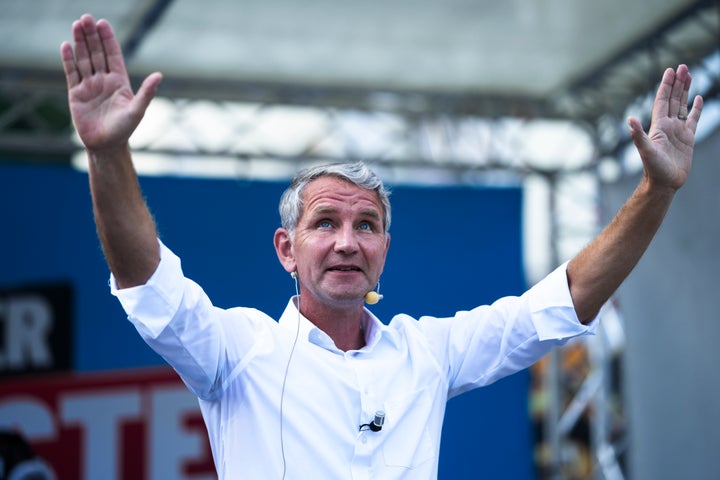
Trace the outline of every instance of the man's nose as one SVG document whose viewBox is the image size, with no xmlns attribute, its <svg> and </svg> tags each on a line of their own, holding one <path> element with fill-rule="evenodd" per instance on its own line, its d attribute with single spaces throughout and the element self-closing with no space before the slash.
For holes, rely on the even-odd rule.
<svg viewBox="0 0 720 480">
<path fill-rule="evenodd" d="M 353 253 L 358 250 L 358 243 L 355 229 L 350 226 L 344 226 L 338 230 L 335 243 L 335 249 L 340 252 L 347 253 Z"/>
</svg>

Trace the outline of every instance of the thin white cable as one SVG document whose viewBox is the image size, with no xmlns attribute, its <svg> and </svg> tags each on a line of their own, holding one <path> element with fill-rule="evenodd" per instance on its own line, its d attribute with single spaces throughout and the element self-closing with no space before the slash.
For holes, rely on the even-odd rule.
<svg viewBox="0 0 720 480">
<path fill-rule="evenodd" d="M 297 322 L 295 336 L 288 359 L 284 375 L 281 392 L 280 405 L 280 433 L 281 451 L 283 467 L 282 479 L 284 480 L 286 476 L 287 468 L 284 445 L 283 430 L 283 410 L 285 389 L 289 368 L 299 336 L 300 322 L 300 297 L 298 283 L 298 277 L 296 271 L 292 277 L 295 282 L 295 290 L 297 301 Z"/>
</svg>

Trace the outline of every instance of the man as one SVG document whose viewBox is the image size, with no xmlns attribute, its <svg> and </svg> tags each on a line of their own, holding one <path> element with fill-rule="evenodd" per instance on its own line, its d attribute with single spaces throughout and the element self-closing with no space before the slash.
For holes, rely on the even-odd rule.
<svg viewBox="0 0 720 480">
<path fill-rule="evenodd" d="M 689 113 L 687 108 L 690 74 L 684 65 L 665 71 L 655 102 L 649 136 L 635 118 L 629 121 L 631 135 L 644 162 L 645 174 L 639 186 L 608 227 L 578 255 L 520 297 L 509 297 L 445 319 L 415 319 L 399 314 L 386 327 L 363 306 L 366 295 L 373 290 L 382 272 L 390 242 L 390 202 L 380 180 L 363 164 L 325 166 L 299 174 L 281 200 L 282 227 L 275 232 L 274 243 L 281 264 L 295 279 L 300 293 L 291 299 L 279 322 L 252 308 L 219 309 L 213 305 L 199 286 L 183 276 L 179 260 L 157 237 L 156 227 L 142 196 L 127 141 L 141 119 L 161 80 L 160 73 L 149 74 L 135 95 L 131 90 L 120 48 L 108 22 L 85 15 L 72 25 L 75 48 L 64 42 L 61 51 L 74 123 L 88 153 L 90 185 L 98 233 L 112 276 L 112 288 L 143 338 L 177 370 L 190 389 L 199 397 L 219 478 L 436 478 L 441 423 L 447 399 L 525 368 L 566 339 L 590 332 L 599 309 L 634 267 L 659 227 L 677 189 L 685 183 L 691 165 L 695 130 L 702 110 L 702 98 L 696 97 Z"/>
</svg>

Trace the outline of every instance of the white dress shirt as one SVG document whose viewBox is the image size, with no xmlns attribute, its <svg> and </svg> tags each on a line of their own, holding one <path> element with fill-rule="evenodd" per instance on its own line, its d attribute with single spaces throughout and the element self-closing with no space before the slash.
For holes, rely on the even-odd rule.
<svg viewBox="0 0 720 480">
<path fill-rule="evenodd" d="M 161 243 L 161 263 L 146 285 L 119 290 L 111 277 L 112 291 L 145 341 L 171 364 L 198 397 L 220 479 L 425 479 L 436 479 L 441 430 L 447 399 L 468 390 L 485 385 L 532 365 L 558 343 L 593 330 L 579 323 L 570 298 L 564 265 L 520 297 L 505 297 L 489 306 L 483 306 L 445 318 L 397 316 L 386 326 L 366 309 L 363 322 L 367 346 L 347 353 L 336 348 L 331 338 L 301 315 L 292 298 L 278 322 L 258 310 L 242 307 L 226 309 L 214 307 L 200 286 L 183 276 L 179 258 Z M 377 432 L 359 426 L 372 422 L 376 411 L 385 411 L 385 426 Z"/>
</svg>

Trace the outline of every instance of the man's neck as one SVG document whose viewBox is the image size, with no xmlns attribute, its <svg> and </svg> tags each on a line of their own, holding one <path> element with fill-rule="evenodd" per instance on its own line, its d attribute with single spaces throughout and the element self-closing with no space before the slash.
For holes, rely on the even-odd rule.
<svg viewBox="0 0 720 480">
<path fill-rule="evenodd" d="M 331 308 L 326 306 L 322 308 L 308 306 L 306 309 L 301 303 L 301 313 L 317 327 L 328 335 L 333 341 L 338 349 L 344 351 L 357 350 L 365 346 L 365 337 L 362 320 L 364 313 L 363 305 L 339 308 Z"/>
</svg>

